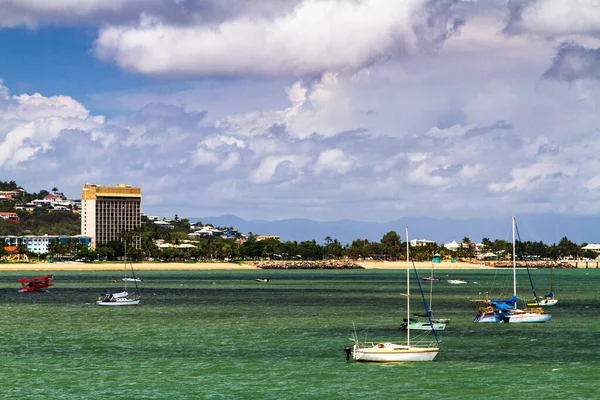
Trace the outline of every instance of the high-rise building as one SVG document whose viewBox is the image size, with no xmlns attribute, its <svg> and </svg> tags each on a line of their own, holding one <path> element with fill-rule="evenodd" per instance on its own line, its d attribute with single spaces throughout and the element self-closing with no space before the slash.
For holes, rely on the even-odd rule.
<svg viewBox="0 0 600 400">
<path fill-rule="evenodd" d="M 121 241 L 124 232 L 130 232 L 141 226 L 141 189 L 120 183 L 116 186 L 105 186 L 90 184 L 86 184 L 82 187 L 81 216 L 81 231 L 82 235 L 91 237 L 93 247 L 113 241 Z M 140 244 L 140 237 L 135 237 L 133 243 L 134 247 L 138 248 Z"/>
</svg>

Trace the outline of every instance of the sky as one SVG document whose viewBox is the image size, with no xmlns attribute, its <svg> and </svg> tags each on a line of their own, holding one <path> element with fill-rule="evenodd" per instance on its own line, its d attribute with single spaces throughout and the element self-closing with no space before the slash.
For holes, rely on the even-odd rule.
<svg viewBox="0 0 600 400">
<path fill-rule="evenodd" d="M 83 183 L 141 186 L 143 213 L 171 218 L 233 214 L 246 219 L 308 218 L 319 221 L 346 219 L 382 222 L 404 217 L 481 218 L 527 213 L 596 216 L 600 210 L 600 6 L 599 0 L 53 0 L 0 0 L 0 180 L 14 180 L 30 192 L 56 187 L 70 198 L 80 198 Z"/>
</svg>

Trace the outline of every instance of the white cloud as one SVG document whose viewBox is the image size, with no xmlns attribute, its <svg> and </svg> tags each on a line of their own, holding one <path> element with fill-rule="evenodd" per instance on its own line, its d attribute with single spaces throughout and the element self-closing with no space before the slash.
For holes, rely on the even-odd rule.
<svg viewBox="0 0 600 400">
<path fill-rule="evenodd" d="M 352 158 L 346 155 L 342 149 L 336 148 L 334 149 L 329 149 L 322 151 L 319 155 L 313 168 L 317 176 L 323 174 L 342 175 L 351 171 L 355 163 Z"/>
<path fill-rule="evenodd" d="M 0 167 L 28 188 L 44 180 L 78 192 L 81 183 L 69 179 L 90 180 L 100 183 L 126 182 L 142 186 L 148 212 L 191 216 L 232 213 L 248 218 L 276 218 L 304 216 L 319 219 L 354 218 L 368 207 L 374 220 L 389 220 L 401 215 L 470 216 L 557 209 L 567 212 L 600 213 L 597 171 L 600 86 L 577 78 L 568 84 L 542 77 L 556 53 L 556 40 L 536 35 L 504 35 L 502 31 L 507 11 L 483 1 L 461 6 L 470 11 L 460 32 L 444 42 L 448 20 L 442 17 L 444 36 L 435 36 L 416 28 L 433 7 L 453 3 L 416 1 L 397 7 L 411 22 L 395 30 L 401 14 L 384 15 L 376 1 L 284 1 L 252 3 L 269 10 L 251 11 L 241 2 L 242 11 L 208 20 L 195 16 L 177 19 L 175 14 L 159 15 L 148 11 L 143 27 L 137 17 L 121 23 L 107 22 L 97 45 L 138 70 L 163 49 L 164 44 L 154 41 L 159 30 L 169 34 L 187 33 L 210 39 L 199 44 L 184 37 L 179 42 L 187 54 L 175 46 L 162 53 L 168 57 L 156 66 L 166 74 L 187 71 L 198 73 L 263 74 L 261 78 L 226 79 L 216 78 L 188 81 L 154 80 L 151 89 L 104 93 L 95 98 L 112 105 L 114 117 L 105 119 L 68 96 L 46 97 L 42 94 L 11 97 L 0 84 Z M 380 25 L 358 39 L 340 27 L 343 21 L 352 21 L 361 11 L 365 26 Z M 324 16 L 331 20 L 331 36 L 311 24 Z M 124 35 L 116 41 L 100 42 L 110 30 Z M 306 74 L 314 75 L 271 80 L 272 74 Z M 142 46 L 137 49 L 122 47 L 138 38 Z M 316 10 L 325 10 L 323 15 L 306 14 Z M 385 32 L 393 32 L 393 46 Z M 137 50 L 143 56 L 129 59 Z M 231 35 L 244 29 L 245 35 Z M 209 53 L 216 57 L 199 59 Z"/>
<path fill-rule="evenodd" d="M 104 125 L 104 118 L 100 116 L 90 117 L 88 111 L 78 102 L 67 96 L 45 97 L 37 93 L 31 96 L 27 95 L 8 97 L 8 90 L 0 82 L 0 91 L 7 94 L 0 102 L 0 166 L 9 165 L 14 167 L 33 158 L 38 154 L 48 151 L 54 146 L 54 142 L 67 131 L 75 131 L 97 138 L 94 133 Z"/>
<path fill-rule="evenodd" d="M 596 0 L 538 0 L 530 3 L 522 10 L 521 17 L 520 26 L 528 31 L 539 34 L 549 36 L 559 36 L 587 34 L 600 34 L 600 3 Z"/>
<path fill-rule="evenodd" d="M 290 155 L 286 156 L 282 155 L 283 156 L 269 156 L 263 159 L 258 167 L 251 173 L 250 178 L 253 183 L 260 184 L 264 184 L 270 182 L 274 178 L 277 168 L 284 163 L 289 163 L 292 168 L 296 168 L 303 167 L 305 164 L 301 157 Z"/>
<path fill-rule="evenodd" d="M 404 52 L 413 52 L 419 47 L 433 46 L 447 35 L 447 26 L 454 19 L 448 2 L 413 0 L 398 2 L 385 0 L 304 0 L 285 13 L 276 16 L 252 17 L 244 16 L 224 21 L 217 26 L 205 25 L 169 25 L 151 18 L 136 26 L 108 26 L 101 29 L 95 45 L 95 52 L 100 59 L 115 61 L 120 67 L 150 74 L 217 75 L 290 75 L 299 76 L 346 69 L 355 69 L 379 59 L 386 59 Z"/>
</svg>

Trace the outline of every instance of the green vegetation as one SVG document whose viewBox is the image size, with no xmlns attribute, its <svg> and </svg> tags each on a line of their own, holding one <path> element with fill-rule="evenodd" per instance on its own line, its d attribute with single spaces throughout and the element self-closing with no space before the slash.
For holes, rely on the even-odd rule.
<svg viewBox="0 0 600 400">
<path fill-rule="evenodd" d="M 356 239 L 347 247 L 331 236 L 324 237 L 323 246 L 315 240 L 281 242 L 275 239 L 257 240 L 255 234 L 249 233 L 246 242 L 218 237 L 202 238 L 196 241 L 190 241 L 191 224 L 189 220 L 175 216 L 169 229 L 154 223 L 142 215 L 142 227 L 134 232 L 125 232 L 124 239 L 101 245 L 94 252 L 76 243 L 57 243 L 52 246 L 49 256 L 56 258 L 70 258 L 115 260 L 124 255 L 125 251 L 123 240 L 129 242 L 127 254 L 135 260 L 150 259 L 173 261 L 192 260 L 238 260 L 267 258 L 282 259 L 338 259 L 346 257 L 353 259 L 367 258 L 395 260 L 404 258 L 405 245 L 397 232 L 391 231 L 383 235 L 379 243 L 365 239 Z M 48 207 L 36 207 L 32 213 L 18 210 L 19 221 L 0 220 L 0 236 L 11 235 L 59 235 L 72 236 L 80 233 L 80 214 L 53 210 Z M 518 242 L 518 254 L 543 259 L 553 259 L 569 257 L 596 258 L 597 252 L 582 250 L 580 246 L 563 237 L 558 244 L 547 245 L 541 242 Z M 458 251 L 451 251 L 433 242 L 412 248 L 412 255 L 416 261 L 431 260 L 436 253 L 444 258 L 473 259 L 476 253 L 475 246 L 468 237 L 464 237 Z M 491 251 L 501 258 L 512 255 L 512 244 L 504 240 L 492 241 L 485 237 L 482 241 L 484 252 Z M 37 193 L 25 193 L 13 200 L 0 202 L 0 211 L 14 211 L 15 204 L 40 199 L 50 193 L 44 189 Z M 159 248 L 155 243 L 160 240 L 176 245 L 191 242 L 195 247 L 185 248 Z M 15 190 L 20 188 L 15 181 L 0 182 L 0 190 Z M 217 227 L 220 231 L 230 230 L 235 231 L 234 227 Z M 236 239 L 241 239 L 241 234 L 237 233 Z M 58 188 L 52 188 L 54 194 Z"/>
</svg>

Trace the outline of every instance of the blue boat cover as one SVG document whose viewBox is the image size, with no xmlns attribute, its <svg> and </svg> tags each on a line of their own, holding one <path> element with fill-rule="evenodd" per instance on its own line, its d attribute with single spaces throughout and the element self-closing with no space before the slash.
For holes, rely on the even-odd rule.
<svg viewBox="0 0 600 400">
<path fill-rule="evenodd" d="M 544 296 L 547 297 L 552 298 L 553 296 L 553 292 L 550 292 Z"/>
<path fill-rule="evenodd" d="M 497 304 L 494 305 L 494 306 L 499 309 L 505 310 L 506 309 L 513 309 L 514 307 L 507 304 L 501 303 Z"/>
<path fill-rule="evenodd" d="M 496 300 L 491 300 L 488 302 L 495 304 L 514 304 L 517 300 L 516 296 L 514 296 L 509 299 L 505 300 L 500 299 Z"/>
</svg>

